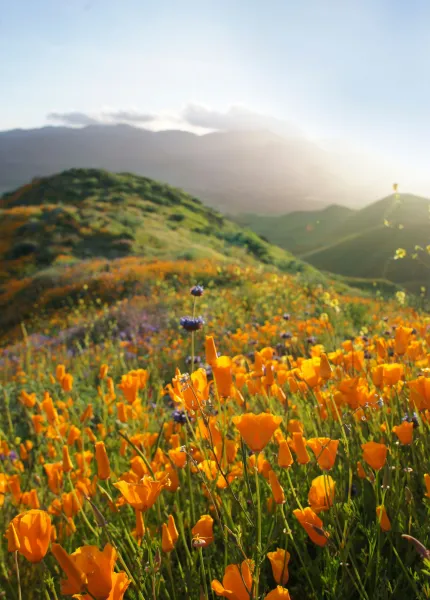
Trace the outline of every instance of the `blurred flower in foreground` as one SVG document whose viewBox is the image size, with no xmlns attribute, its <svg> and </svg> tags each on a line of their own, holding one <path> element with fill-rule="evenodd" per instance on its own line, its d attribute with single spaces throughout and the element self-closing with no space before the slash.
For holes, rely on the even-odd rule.
<svg viewBox="0 0 430 600">
<path fill-rule="evenodd" d="M 244 560 L 241 565 L 231 564 L 226 567 L 222 584 L 217 580 L 213 580 L 211 586 L 213 591 L 219 596 L 237 600 L 244 600 L 249 598 L 252 585 L 252 573 L 249 562 L 250 561 Z"/>
</svg>

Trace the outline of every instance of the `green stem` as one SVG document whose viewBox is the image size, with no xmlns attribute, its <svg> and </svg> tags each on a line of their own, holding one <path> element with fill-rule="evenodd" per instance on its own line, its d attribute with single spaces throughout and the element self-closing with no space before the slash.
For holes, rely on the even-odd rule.
<svg viewBox="0 0 430 600">
<path fill-rule="evenodd" d="M 261 511 L 261 507 L 260 490 L 258 469 L 255 465 L 255 481 L 256 485 L 257 507 L 257 556 L 255 572 L 255 596 L 256 600 L 258 600 L 259 596 L 259 586 L 260 564 L 261 545 L 262 535 Z M 256 466 L 258 463 L 258 453 L 256 456 Z"/>
<path fill-rule="evenodd" d="M 205 600 L 208 600 L 208 590 L 207 585 L 205 568 L 204 564 L 204 560 L 203 551 L 201 547 L 199 549 L 199 553 L 201 568 L 201 574 L 203 582 L 204 592 L 205 596 Z"/>
<path fill-rule="evenodd" d="M 20 573 L 18 559 L 18 552 L 16 551 L 14 552 L 15 566 L 17 575 L 18 593 L 18 599 L 21 600 L 22 600 L 22 593 L 21 588 Z"/>
</svg>

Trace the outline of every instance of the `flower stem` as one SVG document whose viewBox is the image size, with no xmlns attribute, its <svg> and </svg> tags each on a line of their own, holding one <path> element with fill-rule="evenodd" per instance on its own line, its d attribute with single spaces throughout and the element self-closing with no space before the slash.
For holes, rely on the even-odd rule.
<svg viewBox="0 0 430 600">
<path fill-rule="evenodd" d="M 260 490 L 258 469 L 255 465 L 255 481 L 256 485 L 257 507 L 257 556 L 255 572 L 255 599 L 258 600 L 259 596 L 259 586 L 260 564 L 261 545 L 262 537 L 261 510 Z M 258 454 L 256 457 L 256 466 L 258 463 Z"/>
<path fill-rule="evenodd" d="M 18 559 L 18 552 L 16 551 L 14 552 L 15 566 L 17 575 L 18 593 L 18 599 L 21 600 L 22 600 L 22 595 L 21 586 L 20 575 Z"/>
</svg>

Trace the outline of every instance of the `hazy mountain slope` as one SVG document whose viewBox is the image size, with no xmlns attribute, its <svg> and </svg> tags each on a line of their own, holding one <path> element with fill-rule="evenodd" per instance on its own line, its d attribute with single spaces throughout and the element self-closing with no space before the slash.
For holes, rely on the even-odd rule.
<svg viewBox="0 0 430 600">
<path fill-rule="evenodd" d="M 268 131 L 244 131 L 216 132 L 201 136 L 179 131 L 153 132 L 124 125 L 93 125 L 79 129 L 63 127 L 47 127 L 31 130 L 14 130 L 0 133 L 0 192 L 4 192 L 26 183 L 35 177 L 48 176 L 65 169 L 74 168 L 101 168 L 117 172 L 132 172 L 167 182 L 200 197 L 209 204 L 228 213 L 249 212 L 283 213 L 295 210 L 310 210 L 335 202 L 342 204 L 354 204 L 363 197 L 355 185 L 343 180 L 331 163 L 329 153 L 306 139 L 286 139 Z"/>
<path fill-rule="evenodd" d="M 409 194 L 393 194 L 356 211 L 344 207 L 332 206 L 320 211 L 294 213 L 275 218 L 255 215 L 243 215 L 238 218 L 238 222 L 248 226 L 271 242 L 291 251 L 319 269 L 351 277 L 378 279 L 387 279 L 416 291 L 422 286 L 429 287 L 430 279 L 430 267 L 408 257 L 401 260 L 393 260 L 397 248 L 403 248 L 412 254 L 416 245 L 426 247 L 430 242 L 430 200 Z"/>
<path fill-rule="evenodd" d="M 0 327 L 24 316 L 42 291 L 50 290 L 54 295 L 68 296 L 67 286 L 73 286 L 79 271 L 111 269 L 116 261 L 131 259 L 130 270 L 134 270 L 140 261 L 209 259 L 214 264 L 268 265 L 292 272 L 313 270 L 285 251 L 264 241 L 254 233 L 239 226 L 182 191 L 146 178 L 128 174 L 114 174 L 99 170 L 73 169 L 51 177 L 38 180 L 4 196 L 0 201 Z M 116 291 L 107 296 L 112 302 L 117 295 Z M 129 270 L 123 279 L 135 276 Z M 124 285 L 124 281 L 118 281 L 119 290 Z M 57 292 L 61 287 L 65 293 Z"/>
<path fill-rule="evenodd" d="M 314 211 L 300 211 L 278 216 L 267 216 L 251 214 L 238 215 L 233 219 L 238 223 L 251 229 L 271 242 L 291 251 L 297 255 L 325 244 L 332 234 L 350 217 L 354 214 L 354 210 L 343 206 L 332 205 L 322 210 Z"/>
</svg>

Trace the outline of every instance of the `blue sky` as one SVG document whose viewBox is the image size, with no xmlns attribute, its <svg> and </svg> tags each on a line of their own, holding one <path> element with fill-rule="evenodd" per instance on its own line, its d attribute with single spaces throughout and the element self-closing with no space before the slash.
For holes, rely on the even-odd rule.
<svg viewBox="0 0 430 600">
<path fill-rule="evenodd" d="M 403 164 L 411 171 L 424 172 L 430 152 L 430 4 L 427 0 L 152 0 L 0 0 L 0 130 L 18 127 L 36 127 L 52 122 L 59 124 L 70 113 L 81 113 L 81 118 L 115 120 L 120 113 L 131 112 L 137 120 L 144 114 L 141 126 L 190 128 L 199 132 L 201 123 L 210 129 L 225 116 L 232 127 L 243 110 L 251 122 L 253 112 L 285 120 L 284 131 L 297 126 L 310 137 L 321 140 L 340 139 Z"/>
</svg>

